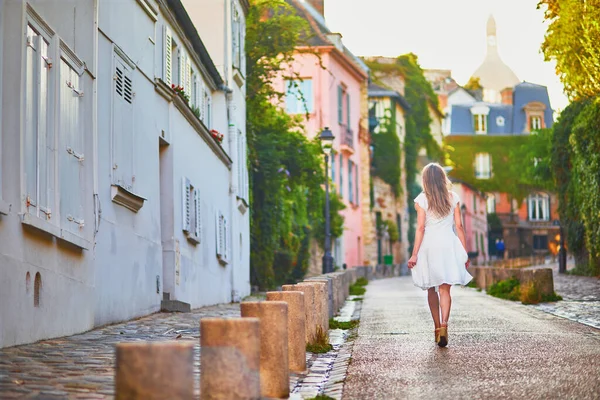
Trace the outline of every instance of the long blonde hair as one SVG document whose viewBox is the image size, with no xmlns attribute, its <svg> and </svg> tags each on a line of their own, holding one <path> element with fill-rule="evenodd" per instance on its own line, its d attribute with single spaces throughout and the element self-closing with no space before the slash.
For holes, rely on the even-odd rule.
<svg viewBox="0 0 600 400">
<path fill-rule="evenodd" d="M 430 163 L 423 168 L 422 177 L 423 190 L 427 199 L 428 205 L 428 210 L 436 216 L 441 218 L 446 216 L 452 211 L 452 203 L 450 197 L 450 192 L 451 184 L 444 169 L 437 163 Z"/>
</svg>

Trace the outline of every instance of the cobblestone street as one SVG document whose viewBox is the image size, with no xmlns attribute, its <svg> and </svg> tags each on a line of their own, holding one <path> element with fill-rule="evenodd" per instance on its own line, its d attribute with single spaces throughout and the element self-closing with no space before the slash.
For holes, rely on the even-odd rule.
<svg viewBox="0 0 600 400">
<path fill-rule="evenodd" d="M 82 334 L 25 345 L 0 350 L 0 399 L 105 399 L 112 399 L 114 395 L 114 344 L 121 342 L 181 340 L 195 342 L 195 393 L 199 394 L 200 353 L 199 338 L 199 322 L 201 318 L 214 317 L 230 318 L 240 316 L 239 303 L 202 308 L 188 313 L 159 313 L 125 323 L 108 326 Z M 334 349 L 326 354 L 307 354 L 308 372 L 307 376 L 292 374 L 290 378 L 291 399 L 300 399 L 312 397 L 324 392 L 336 399 L 341 398 L 343 382 L 350 357 L 350 349 L 347 343 L 349 331 L 331 330 L 330 339 Z M 357 319 L 360 311 L 359 302 L 349 300 L 340 312 L 339 319 L 344 320 Z"/>
<path fill-rule="evenodd" d="M 557 316 L 565 318 L 600 329 L 600 279 L 593 277 L 578 276 L 558 273 L 558 263 L 552 263 L 546 266 L 553 268 L 553 273 L 555 292 L 563 297 L 563 301 L 540 304 L 533 307 Z"/>
</svg>

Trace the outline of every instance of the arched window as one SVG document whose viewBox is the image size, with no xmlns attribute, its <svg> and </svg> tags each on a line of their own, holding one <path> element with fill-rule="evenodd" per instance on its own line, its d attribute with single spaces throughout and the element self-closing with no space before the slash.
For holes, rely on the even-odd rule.
<svg viewBox="0 0 600 400">
<path fill-rule="evenodd" d="M 549 221 L 550 217 L 550 213 L 549 196 L 543 193 L 533 193 L 528 198 L 528 213 L 530 221 Z"/>
<path fill-rule="evenodd" d="M 42 286 L 42 282 L 41 275 L 38 271 L 35 276 L 34 283 L 34 307 L 39 307 L 40 303 L 40 297 Z"/>
</svg>

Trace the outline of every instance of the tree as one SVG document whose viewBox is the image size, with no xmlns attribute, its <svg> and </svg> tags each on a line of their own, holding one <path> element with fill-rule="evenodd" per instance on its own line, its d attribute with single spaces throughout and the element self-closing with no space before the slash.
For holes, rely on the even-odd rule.
<svg viewBox="0 0 600 400">
<path fill-rule="evenodd" d="M 577 99 L 596 96 L 600 94 L 600 0 L 541 0 L 538 4 L 538 8 L 545 8 L 545 17 L 550 23 L 542 46 L 542 50 L 547 61 L 552 60 L 556 62 L 556 71 L 564 85 L 566 91 L 572 99 Z"/>
<path fill-rule="evenodd" d="M 274 101 L 285 94 L 274 90 L 273 82 L 277 77 L 286 75 L 286 66 L 293 60 L 295 48 L 308 38 L 308 26 L 306 21 L 297 15 L 292 7 L 282 0 L 252 0 L 247 22 L 246 40 L 247 58 L 247 121 L 249 164 L 251 188 L 251 283 L 264 290 L 303 277 L 309 263 L 309 245 L 323 225 L 324 192 L 322 186 L 324 176 L 322 150 L 318 140 L 310 141 L 303 135 L 301 123 L 276 105 Z M 337 213 L 332 219 L 332 234 L 341 234 L 343 218 Z M 332 208 L 336 211 L 340 208 L 334 200 Z"/>
<path fill-rule="evenodd" d="M 483 88 L 480 83 L 480 78 L 478 77 L 471 77 L 467 83 L 463 87 L 468 90 L 475 91 L 483 89 Z"/>
</svg>

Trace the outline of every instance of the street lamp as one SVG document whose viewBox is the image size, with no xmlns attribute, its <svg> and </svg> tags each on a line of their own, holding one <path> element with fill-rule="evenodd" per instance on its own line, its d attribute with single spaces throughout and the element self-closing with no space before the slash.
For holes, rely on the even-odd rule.
<svg viewBox="0 0 600 400">
<path fill-rule="evenodd" d="M 564 230 L 562 225 L 559 220 L 554 220 L 553 225 L 559 225 L 559 237 L 560 235 L 559 243 L 559 247 L 560 247 L 558 255 L 559 266 L 558 273 L 566 273 L 567 253 L 565 246 L 564 234 Z"/>
<path fill-rule="evenodd" d="M 322 267 L 323 273 L 328 273 L 333 272 L 333 258 L 331 254 L 331 243 L 330 220 L 329 190 L 328 167 L 329 156 L 331 152 L 334 136 L 327 126 L 321 133 L 320 136 L 321 143 L 325 155 L 325 189 L 326 193 L 325 216 L 325 252 L 323 258 L 323 265 Z"/>
</svg>

